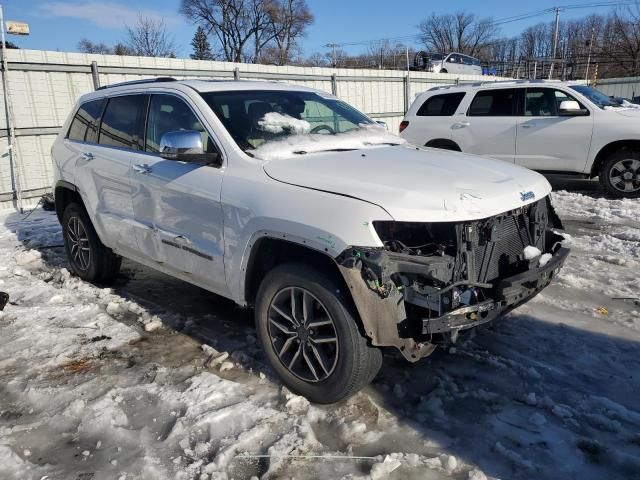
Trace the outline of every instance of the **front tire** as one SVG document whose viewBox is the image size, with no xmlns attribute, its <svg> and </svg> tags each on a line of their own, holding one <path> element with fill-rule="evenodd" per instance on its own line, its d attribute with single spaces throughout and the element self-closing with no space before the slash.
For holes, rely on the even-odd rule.
<svg viewBox="0 0 640 480">
<path fill-rule="evenodd" d="M 277 267 L 267 274 L 258 291 L 255 310 L 255 317 L 258 336 L 269 361 L 284 383 L 291 391 L 304 396 L 313 402 L 327 404 L 336 402 L 353 394 L 371 382 L 381 367 L 382 355 L 379 349 L 369 346 L 366 339 L 360 332 L 355 319 L 336 282 L 316 270 L 301 264 L 286 264 Z"/>
<path fill-rule="evenodd" d="M 88 282 L 101 282 L 106 283 L 115 279 L 119 273 L 122 257 L 118 256 L 101 242 L 85 209 L 80 204 L 72 203 L 65 208 L 62 220 L 63 235 L 65 251 L 72 271 L 79 277 Z"/>
<path fill-rule="evenodd" d="M 623 148 L 615 152 L 604 161 L 601 168 L 599 176 L 600 182 L 607 194 L 615 198 L 640 198 L 640 151 Z"/>
</svg>

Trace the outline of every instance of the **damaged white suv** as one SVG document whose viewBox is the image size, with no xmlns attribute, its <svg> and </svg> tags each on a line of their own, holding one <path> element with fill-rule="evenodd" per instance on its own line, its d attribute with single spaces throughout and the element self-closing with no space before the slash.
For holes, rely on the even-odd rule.
<svg viewBox="0 0 640 480">
<path fill-rule="evenodd" d="M 432 353 L 438 344 L 454 341 L 459 332 L 489 321 L 536 295 L 557 274 L 568 253 L 554 229 L 562 227 L 549 202 L 550 185 L 541 175 L 519 166 L 463 154 L 409 146 L 346 103 L 324 92 L 280 83 L 231 81 L 215 82 L 161 79 L 111 86 L 83 96 L 53 146 L 56 210 L 63 227 L 66 252 L 73 272 L 85 280 L 103 283 L 116 277 L 123 256 L 254 308 L 258 334 L 271 365 L 290 389 L 320 403 L 334 402 L 355 392 L 373 380 L 382 362 L 380 347 L 395 347 L 411 363 Z"/>
</svg>

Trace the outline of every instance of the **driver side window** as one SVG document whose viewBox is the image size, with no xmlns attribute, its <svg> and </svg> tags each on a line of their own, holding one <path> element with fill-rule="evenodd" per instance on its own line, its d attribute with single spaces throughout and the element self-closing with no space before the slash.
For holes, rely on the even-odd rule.
<svg viewBox="0 0 640 480">
<path fill-rule="evenodd" d="M 165 133 L 179 131 L 194 130 L 200 132 L 203 142 L 204 151 L 207 153 L 212 153 L 216 151 L 215 147 L 204 127 L 188 105 L 181 99 L 172 95 L 154 94 L 151 99 L 147 122 L 145 151 L 155 153 L 160 152 L 160 144 L 162 137 Z"/>
</svg>

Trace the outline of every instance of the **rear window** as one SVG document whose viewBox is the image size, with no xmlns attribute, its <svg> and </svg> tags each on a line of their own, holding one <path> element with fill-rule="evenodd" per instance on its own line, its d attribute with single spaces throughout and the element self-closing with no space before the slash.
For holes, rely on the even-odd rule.
<svg viewBox="0 0 640 480">
<path fill-rule="evenodd" d="M 468 115 L 471 116 L 511 116 L 515 115 L 514 107 L 515 105 L 516 89 L 495 89 L 478 92 L 470 105 Z"/>
<path fill-rule="evenodd" d="M 457 92 L 459 93 L 454 93 L 435 95 L 427 99 L 421 106 L 417 112 L 417 116 L 452 116 L 455 112 L 465 95 L 465 92 Z"/>
<path fill-rule="evenodd" d="M 143 95 L 128 95 L 110 98 L 102 119 L 99 138 L 99 144 L 109 146 L 119 147 L 142 151 L 144 142 L 144 119 L 146 111 L 147 96 Z"/>
<path fill-rule="evenodd" d="M 80 106 L 71 123 L 67 137 L 71 140 L 79 141 L 96 142 L 97 138 L 97 130 L 99 117 L 102 112 L 104 102 L 103 98 L 98 100 L 90 101 L 85 103 Z"/>
</svg>

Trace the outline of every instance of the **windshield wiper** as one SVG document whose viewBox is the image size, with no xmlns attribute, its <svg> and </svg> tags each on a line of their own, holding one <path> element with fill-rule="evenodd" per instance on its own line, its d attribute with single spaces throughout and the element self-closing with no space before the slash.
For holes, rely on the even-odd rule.
<svg viewBox="0 0 640 480">
<path fill-rule="evenodd" d="M 332 149 L 315 150 L 311 153 L 330 152 L 340 152 L 358 150 L 355 148 L 334 148 Z M 297 155 L 302 155 L 310 153 L 308 152 L 304 150 L 298 150 L 292 152 Z"/>
</svg>

